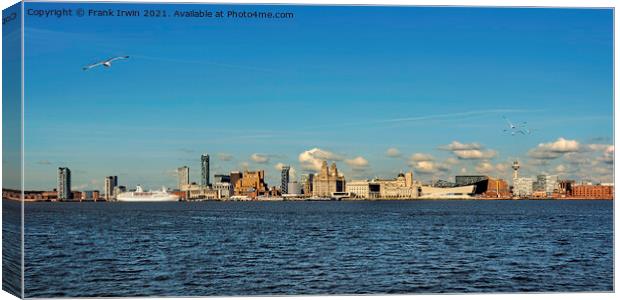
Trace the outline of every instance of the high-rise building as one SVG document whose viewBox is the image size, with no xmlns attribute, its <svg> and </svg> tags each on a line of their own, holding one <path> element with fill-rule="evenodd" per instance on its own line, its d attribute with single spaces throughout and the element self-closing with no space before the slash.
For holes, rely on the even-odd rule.
<svg viewBox="0 0 620 300">
<path fill-rule="evenodd" d="M 114 188 L 119 185 L 118 184 L 118 180 L 117 176 L 106 176 L 104 180 L 104 198 L 107 202 L 108 201 L 112 200 L 114 197 Z"/>
<path fill-rule="evenodd" d="M 58 196 L 58 200 L 66 200 L 71 199 L 72 195 L 71 186 L 71 173 L 69 168 L 63 167 L 58 167 L 58 182 L 57 186 Z"/>
<path fill-rule="evenodd" d="M 313 186 L 314 174 L 303 174 L 301 177 L 301 181 L 303 193 L 306 196 L 311 196 L 312 194 Z"/>
<path fill-rule="evenodd" d="M 205 186 L 209 186 L 210 184 L 210 159 L 209 155 L 205 153 L 201 157 L 201 185 Z"/>
<path fill-rule="evenodd" d="M 288 194 L 288 187 L 290 170 L 290 166 L 283 166 L 281 172 L 281 194 Z"/>
<path fill-rule="evenodd" d="M 178 186 L 179 190 L 185 185 L 189 184 L 190 183 L 189 176 L 189 167 L 185 166 L 184 166 L 177 169 L 178 181 Z"/>
<path fill-rule="evenodd" d="M 328 167 L 327 162 L 323 160 L 320 172 L 313 179 L 313 196 L 322 197 L 331 197 L 333 193 L 345 191 L 345 180 L 343 175 L 339 174 L 335 163 L 332 163 L 331 167 Z"/>
</svg>

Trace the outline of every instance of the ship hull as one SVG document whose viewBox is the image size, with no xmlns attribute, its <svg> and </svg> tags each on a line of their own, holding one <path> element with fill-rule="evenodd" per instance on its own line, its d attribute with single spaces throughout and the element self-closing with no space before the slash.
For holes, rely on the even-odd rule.
<svg viewBox="0 0 620 300">
<path fill-rule="evenodd" d="M 117 201 L 124 202 L 172 202 L 179 201 L 179 196 L 170 194 L 149 195 L 145 195 L 142 192 L 141 195 L 136 195 L 133 193 L 123 193 L 117 196 Z"/>
<path fill-rule="evenodd" d="M 118 197 L 117 200 L 119 202 L 175 202 L 179 201 L 179 198 L 122 198 Z"/>
</svg>

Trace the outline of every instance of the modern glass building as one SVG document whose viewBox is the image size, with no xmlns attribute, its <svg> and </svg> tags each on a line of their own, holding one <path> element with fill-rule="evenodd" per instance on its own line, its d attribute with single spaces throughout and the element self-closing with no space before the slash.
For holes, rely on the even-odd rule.
<svg viewBox="0 0 620 300">
<path fill-rule="evenodd" d="M 71 172 L 69 168 L 63 167 L 59 167 L 58 170 L 58 184 L 57 188 L 58 194 L 58 199 L 61 200 L 66 200 L 71 198 Z"/>
<path fill-rule="evenodd" d="M 205 186 L 209 186 L 210 184 L 210 159 L 209 155 L 205 153 L 201 157 L 201 185 Z"/>
<path fill-rule="evenodd" d="M 288 187 L 290 170 L 290 166 L 283 166 L 281 172 L 281 192 L 284 196 L 284 194 L 288 194 Z"/>
</svg>

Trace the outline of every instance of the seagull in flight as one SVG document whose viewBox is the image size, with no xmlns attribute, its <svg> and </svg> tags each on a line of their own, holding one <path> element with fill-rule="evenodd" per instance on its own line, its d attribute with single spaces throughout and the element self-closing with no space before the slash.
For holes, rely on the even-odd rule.
<svg viewBox="0 0 620 300">
<path fill-rule="evenodd" d="M 502 130 L 506 133 L 509 133 L 514 136 L 514 135 L 518 133 L 523 135 L 527 135 L 531 134 L 531 132 L 527 127 L 527 122 L 523 122 L 520 124 L 516 124 L 512 123 L 509 119 L 504 116 L 502 116 L 504 120 L 508 123 L 509 129 L 506 129 Z"/>
<path fill-rule="evenodd" d="M 115 57 L 102 61 L 83 67 L 84 72 L 85 71 L 90 69 L 101 65 L 107 68 L 111 67 L 113 61 L 127 59 L 130 57 L 128 56 L 117 56 L 119 57 Z"/>
</svg>

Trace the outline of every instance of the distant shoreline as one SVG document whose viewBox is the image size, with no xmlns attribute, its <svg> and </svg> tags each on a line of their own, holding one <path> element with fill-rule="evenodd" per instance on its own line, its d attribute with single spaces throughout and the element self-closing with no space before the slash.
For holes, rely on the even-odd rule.
<svg viewBox="0 0 620 300">
<path fill-rule="evenodd" d="M 312 199 L 280 199 L 258 200 L 229 200 L 209 199 L 190 201 L 150 201 L 139 202 L 117 201 L 104 201 L 106 200 L 95 201 L 22 201 L 25 203 L 143 203 L 147 204 L 158 203 L 169 203 L 180 202 L 185 203 L 208 202 L 386 202 L 401 201 L 405 202 L 426 201 L 560 201 L 564 200 L 577 201 L 612 201 L 615 199 L 587 198 L 449 198 L 443 199 L 439 198 L 435 199 L 425 198 L 416 198 L 414 199 L 339 199 L 341 200 L 331 199 L 320 200 Z M 20 199 L 3 198 L 2 200 L 5 200 L 15 202 L 22 202 Z"/>
</svg>

